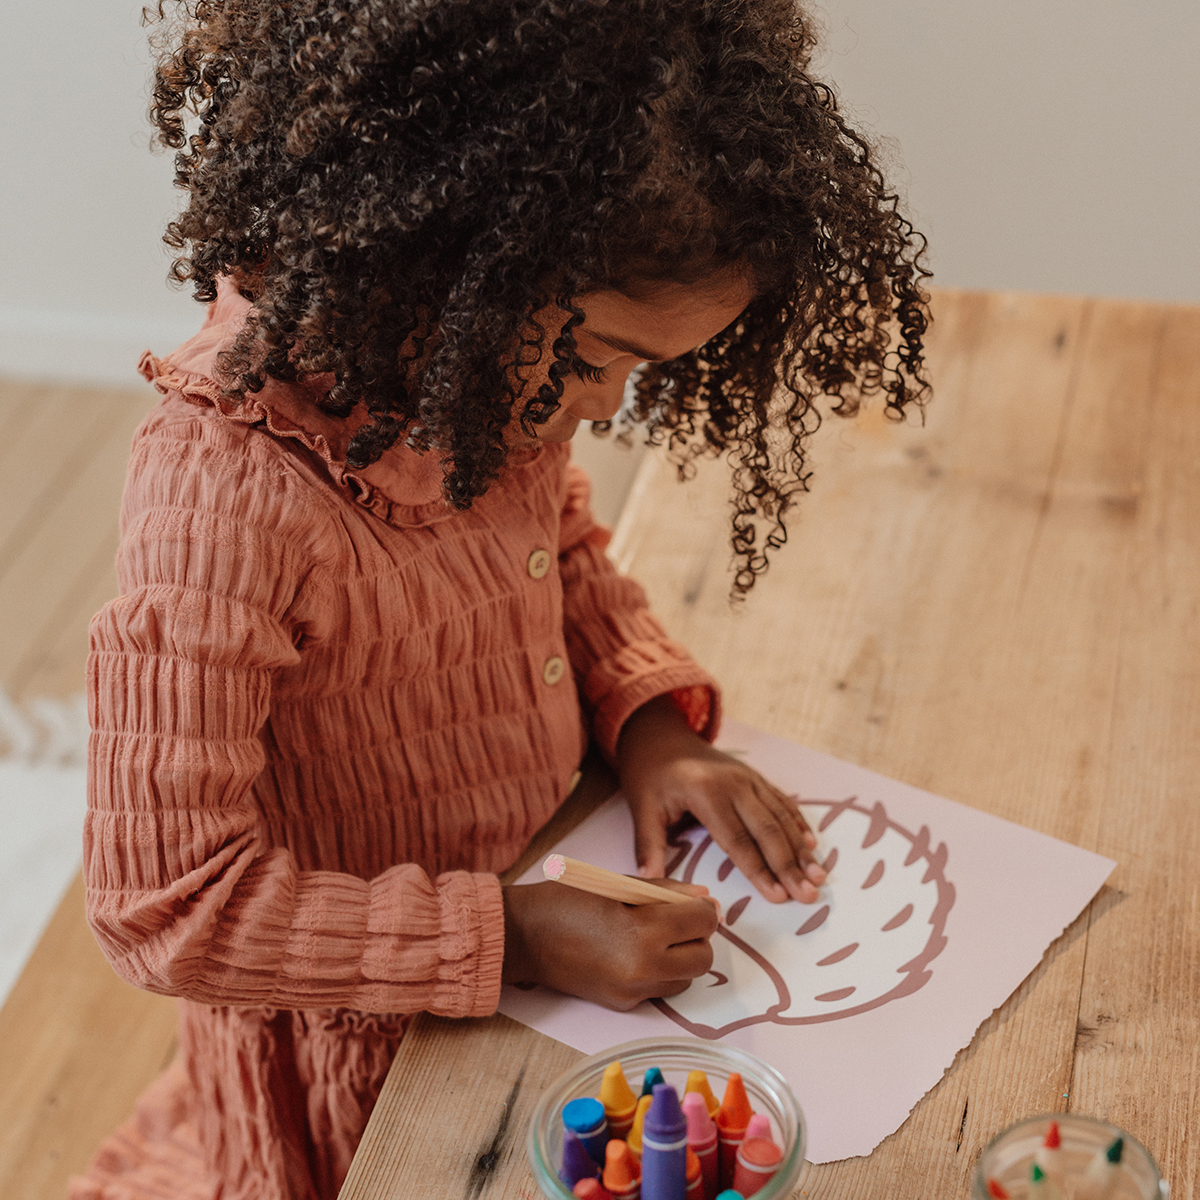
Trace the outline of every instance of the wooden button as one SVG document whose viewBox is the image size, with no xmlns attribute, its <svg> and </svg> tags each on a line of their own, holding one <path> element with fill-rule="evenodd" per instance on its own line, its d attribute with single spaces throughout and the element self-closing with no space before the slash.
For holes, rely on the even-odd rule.
<svg viewBox="0 0 1200 1200">
<path fill-rule="evenodd" d="M 550 553 L 544 549 L 536 549 L 530 555 L 527 561 L 527 571 L 530 577 L 536 580 L 542 579 L 548 572 L 552 562 Z"/>
<path fill-rule="evenodd" d="M 543 679 L 546 684 L 552 686 L 558 683 L 563 677 L 565 673 L 565 664 L 563 658 L 556 655 L 547 659 L 543 668 Z"/>
</svg>

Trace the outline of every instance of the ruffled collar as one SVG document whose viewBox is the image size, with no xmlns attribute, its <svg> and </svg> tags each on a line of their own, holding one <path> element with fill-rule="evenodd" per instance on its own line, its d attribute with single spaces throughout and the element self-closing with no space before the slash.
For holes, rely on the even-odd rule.
<svg viewBox="0 0 1200 1200">
<path fill-rule="evenodd" d="M 323 459 L 334 482 L 375 515 L 393 526 L 423 526 L 455 515 L 441 493 L 442 467 L 435 453 L 420 454 L 399 444 L 364 469 L 351 469 L 344 459 L 352 435 L 367 419 L 363 412 L 342 420 L 322 412 L 316 401 L 332 387 L 333 375 L 314 376 L 294 385 L 269 378 L 260 392 L 247 394 L 239 405 L 223 395 L 216 381 L 216 357 L 234 338 L 251 306 L 227 278 L 219 281 L 217 299 L 209 305 L 201 331 L 162 360 L 146 350 L 139 364 L 139 372 L 163 394 L 173 390 L 193 404 L 213 408 L 233 422 L 264 426 L 277 437 L 294 439 Z M 526 467 L 542 455 L 539 446 L 510 453 L 508 469 Z"/>
</svg>

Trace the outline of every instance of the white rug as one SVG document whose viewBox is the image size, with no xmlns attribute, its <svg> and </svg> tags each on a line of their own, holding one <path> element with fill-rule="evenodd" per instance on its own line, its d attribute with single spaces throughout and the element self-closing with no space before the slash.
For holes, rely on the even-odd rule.
<svg viewBox="0 0 1200 1200">
<path fill-rule="evenodd" d="M 0 690 L 0 1004 L 6 998 L 80 864 L 82 824 L 86 805 L 87 708 L 83 694 L 66 701 L 38 698 L 19 708 Z"/>
</svg>

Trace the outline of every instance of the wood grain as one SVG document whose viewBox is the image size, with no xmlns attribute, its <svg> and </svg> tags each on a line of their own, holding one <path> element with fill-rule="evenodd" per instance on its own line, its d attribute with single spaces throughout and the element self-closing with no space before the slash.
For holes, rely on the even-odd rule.
<svg viewBox="0 0 1200 1200">
<path fill-rule="evenodd" d="M 0 417 L 6 435 L 0 443 L 0 607 L 0 682 L 16 700 L 34 696 L 68 697 L 83 691 L 88 619 L 115 591 L 114 561 L 119 503 L 130 437 L 156 397 L 150 390 L 102 391 L 0 382 Z M 84 1169 L 102 1138 L 130 1114 L 135 1098 L 168 1061 L 175 1047 L 175 1009 L 173 1001 L 134 989 L 116 978 L 98 949 L 84 921 L 82 884 L 77 876 L 0 1013 L 0 1195 L 6 1200 L 52 1200 L 65 1194 L 67 1177 Z"/>
<path fill-rule="evenodd" d="M 660 618 L 725 683 L 727 712 L 746 722 L 1111 856 L 1122 864 L 1108 885 L 1007 1002 L 989 1018 L 905 1124 L 868 1157 L 806 1169 L 797 1194 L 834 1200 L 965 1196 L 978 1150 L 1004 1125 L 1031 1112 L 1068 1109 L 1115 1119 L 1142 1139 L 1160 1161 L 1178 1197 L 1192 1198 L 1200 1151 L 1187 1134 L 1199 1115 L 1200 890 L 1194 880 L 1200 834 L 1189 814 L 1198 764 L 1194 733 L 1200 700 L 1200 531 L 1200 309 L 1065 297 L 939 292 L 929 356 L 937 394 L 924 422 L 889 423 L 876 408 L 849 423 L 830 418 L 813 441 L 814 486 L 791 520 L 789 542 L 745 605 L 729 605 L 727 471 L 709 463 L 683 488 L 659 455 L 644 460 L 610 553 L 645 584 Z M 420 1132 L 451 1117 L 438 1103 L 408 1120 L 400 1156 L 390 1092 L 380 1104 L 341 1199 L 386 1195 L 456 1194 L 483 1140 L 422 1156 Z M 529 1055 L 550 1055 L 538 1035 L 484 1022 L 431 1035 L 419 1025 L 394 1069 L 420 1079 L 450 1057 L 507 1063 L 483 1094 L 495 1105 Z M 478 1193 L 489 1198 L 535 1194 L 524 1165 L 510 1158 Z M 418 1163 L 436 1162 L 435 1179 L 427 1182 Z"/>
</svg>

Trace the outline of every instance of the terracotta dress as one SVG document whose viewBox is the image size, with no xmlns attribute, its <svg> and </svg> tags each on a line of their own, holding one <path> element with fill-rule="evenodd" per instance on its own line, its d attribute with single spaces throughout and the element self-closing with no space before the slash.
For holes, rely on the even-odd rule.
<svg viewBox="0 0 1200 1200">
<path fill-rule="evenodd" d="M 135 437 L 122 511 L 118 597 L 93 619 L 88 679 L 92 731 L 85 864 L 90 924 L 116 971 L 137 986 L 180 997 L 180 1055 L 71 1188 L 72 1200 L 334 1200 L 410 1013 L 485 1016 L 497 1005 L 504 944 L 498 879 L 561 801 L 590 736 L 611 756 L 624 719 L 647 699 L 670 692 L 695 729 L 712 737 L 718 717 L 713 683 L 648 613 L 642 589 L 617 574 L 603 554 L 608 535 L 587 510 L 588 483 L 561 445 L 526 452 L 469 512 L 452 512 L 441 502 L 437 461 L 400 448 L 358 473 L 343 463 L 349 430 L 312 406 L 319 385 L 271 385 L 232 409 L 212 381 L 215 355 L 245 315 L 246 302 L 223 290 L 199 335 L 162 362 L 146 355 L 142 370 L 164 396 Z"/>
</svg>

